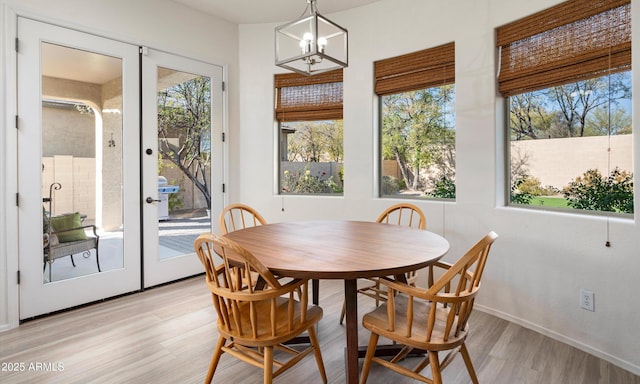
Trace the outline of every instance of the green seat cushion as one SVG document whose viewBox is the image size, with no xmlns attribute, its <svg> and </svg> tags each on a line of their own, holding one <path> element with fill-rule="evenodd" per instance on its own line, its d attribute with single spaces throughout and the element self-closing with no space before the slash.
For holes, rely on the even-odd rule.
<svg viewBox="0 0 640 384">
<path fill-rule="evenodd" d="M 50 218 L 50 223 L 55 230 L 59 243 L 78 241 L 88 239 L 83 228 L 80 228 L 82 225 L 80 213 L 76 212 L 74 213 L 55 216 Z M 69 231 L 64 231 L 72 228 L 79 228 Z"/>
</svg>

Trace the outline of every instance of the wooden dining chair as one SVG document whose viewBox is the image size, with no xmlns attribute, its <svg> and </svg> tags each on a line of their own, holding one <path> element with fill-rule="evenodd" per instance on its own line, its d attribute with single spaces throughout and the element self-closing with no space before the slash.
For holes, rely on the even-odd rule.
<svg viewBox="0 0 640 384">
<path fill-rule="evenodd" d="M 266 220 L 253 208 L 245 204 L 236 203 L 238 204 L 231 204 L 224 207 L 219 216 L 219 225 L 222 236 L 230 232 L 250 227 L 267 224 Z M 249 273 L 253 274 L 253 281 L 258 280 L 258 274 L 250 271 L 242 271 L 245 273 Z"/>
<path fill-rule="evenodd" d="M 236 203 L 226 206 L 221 212 L 219 216 L 219 225 L 222 236 L 223 235 L 236 230 L 267 224 L 267 222 L 260 213 L 259 213 L 253 208 L 245 204 Z M 312 280 L 313 294 L 313 303 L 318 305 L 319 299 L 319 280 Z"/>
<path fill-rule="evenodd" d="M 426 217 L 420 208 L 413 204 L 407 203 L 398 203 L 387 208 L 377 217 L 376 222 L 404 226 L 426 230 Z M 358 293 L 373 298 L 377 307 L 382 302 L 386 300 L 386 290 L 380 288 L 379 278 L 371 278 L 367 280 L 367 285 L 358 289 Z M 410 285 L 414 285 L 417 278 L 417 271 L 412 271 L 405 274 L 407 281 Z M 343 324 L 346 311 L 346 303 L 343 302 L 342 310 L 340 318 L 340 324 Z"/>
<path fill-rule="evenodd" d="M 236 230 L 259 225 L 265 225 L 267 222 L 256 210 L 249 206 L 244 204 L 232 204 L 225 207 L 221 212 L 219 216 L 219 225 L 222 236 L 223 235 Z"/>
<path fill-rule="evenodd" d="M 359 384 L 366 384 L 372 362 L 377 363 L 394 371 L 418 381 L 437 384 L 442 383 L 441 371 L 447 367 L 459 352 L 462 356 L 472 382 L 477 384 L 478 380 L 469 354 L 465 344 L 469 329 L 468 319 L 472 311 L 475 298 L 479 291 L 481 279 L 491 246 L 497 237 L 493 231 L 485 236 L 452 265 L 440 263 L 445 269 L 440 277 L 427 289 L 420 288 L 385 278 L 381 278 L 381 283 L 387 287 L 387 301 L 373 311 L 363 316 L 362 324 L 371 334 Z M 389 361 L 374 356 L 379 336 L 387 338 L 401 345 L 401 351 Z M 412 370 L 405 364 L 398 363 L 410 354 L 414 349 L 428 352 Z M 421 374 L 427 365 L 431 365 L 431 378 Z M 441 360 L 439 353 L 446 354 Z"/>
<path fill-rule="evenodd" d="M 197 255 L 204 266 L 206 283 L 212 295 L 214 305 L 217 315 L 217 325 L 219 336 L 204 383 L 209 384 L 213 377 L 221 355 L 226 353 L 252 365 L 262 368 L 264 373 L 264 383 L 271 383 L 273 379 L 293 366 L 304 357 L 313 352 L 323 381 L 326 384 L 327 379 L 316 333 L 314 328 L 323 315 L 321 307 L 308 305 L 308 280 L 293 279 L 283 285 L 271 272 L 248 251 L 230 239 L 207 233 L 199 236 L 195 241 L 194 245 Z M 295 338 L 305 332 L 309 335 L 310 345 L 301 351 L 282 344 Z M 264 283 L 260 289 L 254 288 L 260 284 L 250 280 L 254 274 L 245 271 L 255 272 Z M 274 359 L 274 351 L 278 352 L 278 359 Z M 291 355 L 286 361 L 282 361 L 287 355 Z M 240 276 L 247 276 L 248 281 Z"/>
</svg>

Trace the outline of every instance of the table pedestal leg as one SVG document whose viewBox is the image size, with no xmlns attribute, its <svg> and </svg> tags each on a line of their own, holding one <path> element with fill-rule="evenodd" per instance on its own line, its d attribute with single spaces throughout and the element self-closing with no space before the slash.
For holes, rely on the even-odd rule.
<svg viewBox="0 0 640 384">
<path fill-rule="evenodd" d="M 358 356 L 358 331 L 357 296 L 357 282 L 354 278 L 353 280 L 345 280 L 345 294 L 346 316 L 346 320 L 345 324 L 346 328 L 346 350 L 345 354 L 346 374 L 346 382 L 350 384 L 357 384 L 359 379 Z"/>
<path fill-rule="evenodd" d="M 319 305 L 319 280 L 317 279 L 313 279 L 312 282 L 312 303 L 315 305 Z"/>
</svg>

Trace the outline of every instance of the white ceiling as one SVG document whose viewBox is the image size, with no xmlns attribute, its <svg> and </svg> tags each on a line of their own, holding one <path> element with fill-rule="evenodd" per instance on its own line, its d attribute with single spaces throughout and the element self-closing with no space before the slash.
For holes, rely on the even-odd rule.
<svg viewBox="0 0 640 384">
<path fill-rule="evenodd" d="M 121 59 L 87 51 L 46 43 L 42 43 L 42 75 L 52 77 L 72 80 L 102 85 L 112 80 L 122 76 L 122 61 Z"/>
<path fill-rule="evenodd" d="M 285 22 L 299 18 L 304 12 L 307 5 L 306 0 L 171 0 L 173 1 L 198 10 L 238 24 L 252 24 Z M 121 61 L 112 57 L 50 44 L 43 44 L 43 75 L 98 84 L 103 84 L 121 75 Z M 329 14 L 373 3 L 380 0 L 317 0 L 318 13 Z"/>
<path fill-rule="evenodd" d="M 252 24 L 282 22 L 296 19 L 302 15 L 307 5 L 307 0 L 173 0 L 173 1 L 238 24 Z M 342 11 L 376 2 L 377 0 L 317 0 L 317 9 L 320 14 L 327 15 L 334 12 Z"/>
</svg>

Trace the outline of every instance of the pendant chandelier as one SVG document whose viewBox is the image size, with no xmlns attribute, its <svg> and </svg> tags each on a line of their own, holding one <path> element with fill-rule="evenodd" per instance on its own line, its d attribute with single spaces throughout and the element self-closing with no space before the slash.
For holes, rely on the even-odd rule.
<svg viewBox="0 0 640 384">
<path fill-rule="evenodd" d="M 305 75 L 312 75 L 347 67 L 348 63 L 348 31 L 318 13 L 315 0 L 307 0 L 307 7 L 300 18 L 285 24 L 275 27 L 275 65 Z"/>
</svg>

